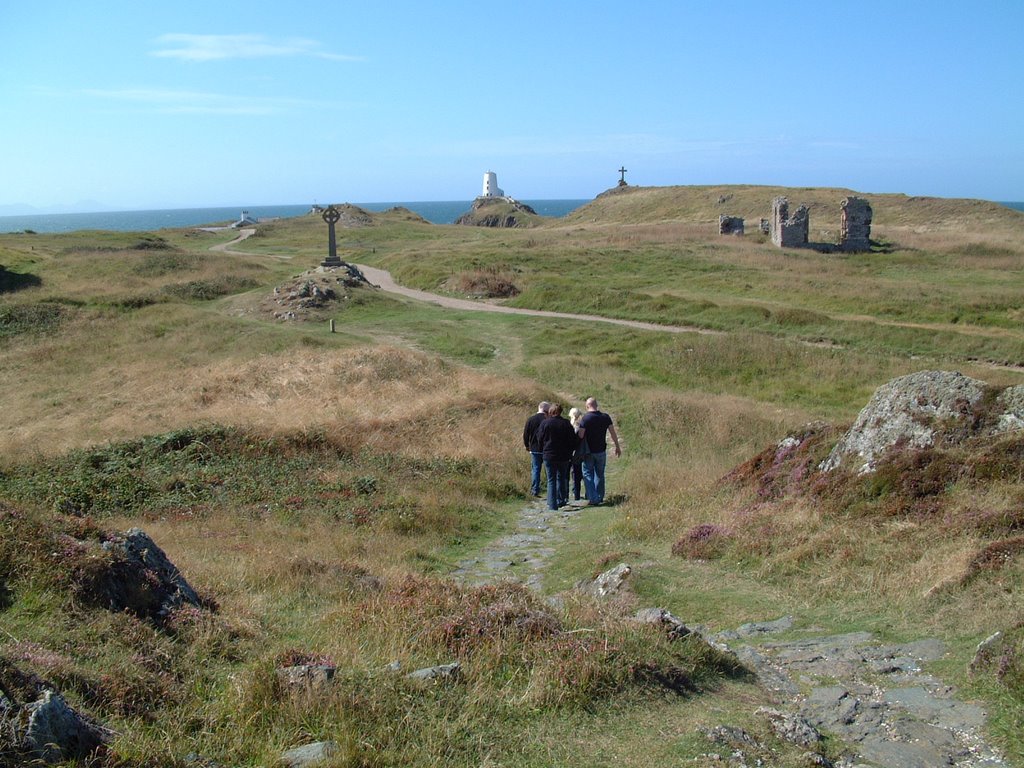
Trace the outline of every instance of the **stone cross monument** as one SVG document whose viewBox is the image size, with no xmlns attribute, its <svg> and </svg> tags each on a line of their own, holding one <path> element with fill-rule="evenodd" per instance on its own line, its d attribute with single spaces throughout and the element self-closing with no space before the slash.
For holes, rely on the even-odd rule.
<svg viewBox="0 0 1024 768">
<path fill-rule="evenodd" d="M 323 212 L 322 217 L 327 224 L 329 229 L 328 248 L 328 257 L 322 262 L 320 266 L 330 268 L 342 267 L 343 263 L 337 254 L 335 228 L 335 224 L 340 220 L 341 216 L 340 212 L 331 204 Z"/>
<path fill-rule="evenodd" d="M 617 171 L 620 172 L 620 180 L 617 185 L 620 187 L 628 186 L 627 182 L 625 182 L 624 176 L 627 171 L 623 166 Z"/>
</svg>

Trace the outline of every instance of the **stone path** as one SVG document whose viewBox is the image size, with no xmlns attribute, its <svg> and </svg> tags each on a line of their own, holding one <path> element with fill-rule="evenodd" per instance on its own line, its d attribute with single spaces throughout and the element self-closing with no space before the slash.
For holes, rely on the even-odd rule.
<svg viewBox="0 0 1024 768">
<path fill-rule="evenodd" d="M 472 557 L 461 561 L 451 576 L 464 584 L 475 586 L 503 580 L 519 581 L 532 589 L 540 590 L 543 572 L 548 560 L 554 554 L 556 541 L 579 513 L 586 508 L 586 501 L 570 501 L 568 505 L 558 510 L 548 510 L 545 499 L 541 498 L 532 501 L 520 511 L 514 532 L 494 541 Z"/>
<path fill-rule="evenodd" d="M 957 699 L 955 689 L 921 669 L 923 664 L 940 659 L 946 652 L 940 640 L 926 639 L 895 645 L 880 644 L 868 631 L 781 641 L 776 637 L 791 630 L 794 621 L 788 617 L 773 622 L 745 625 L 734 631 L 711 636 L 709 640 L 726 645 L 757 675 L 759 681 L 787 711 L 822 732 L 834 734 L 847 745 L 849 754 L 840 765 L 891 768 L 936 768 L 943 765 L 964 768 L 994 768 L 1008 765 L 994 748 L 986 743 L 983 731 L 985 712 L 981 706 Z"/>
<path fill-rule="evenodd" d="M 801 637 L 791 616 L 774 621 L 746 624 L 735 630 L 705 636 L 709 642 L 733 653 L 757 675 L 758 682 L 789 721 L 801 724 L 798 729 L 834 735 L 845 744 L 844 757 L 834 764 L 837 768 L 1004 768 L 1009 765 L 995 748 L 987 743 L 983 730 L 987 714 L 981 706 L 959 699 L 954 688 L 923 670 L 925 664 L 941 659 L 946 652 L 942 641 L 929 638 L 901 644 L 880 644 L 869 631 L 827 636 L 809 631 Z M 559 510 L 548 510 L 544 499 L 535 499 L 522 508 L 514 530 L 458 564 L 452 576 L 462 583 L 473 586 L 505 580 L 516 580 L 539 592 L 546 563 L 587 502 L 573 502 Z M 729 765 L 747 766 L 741 743 Z"/>
</svg>

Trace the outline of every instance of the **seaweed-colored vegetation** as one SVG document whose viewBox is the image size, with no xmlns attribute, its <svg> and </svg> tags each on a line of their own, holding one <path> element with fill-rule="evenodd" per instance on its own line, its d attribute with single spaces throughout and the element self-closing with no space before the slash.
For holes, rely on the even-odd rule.
<svg viewBox="0 0 1024 768">
<path fill-rule="evenodd" d="M 330 436 L 316 431 L 284 436 L 267 436 L 241 429 L 212 426 L 178 431 L 11 466 L 0 477 L 0 493 L 18 501 L 35 502 L 62 513 L 83 516 L 134 515 L 144 517 L 193 517 L 232 511 L 246 517 L 270 517 L 295 522 L 311 517 L 357 526 L 373 525 L 407 533 L 431 528 L 455 536 L 476 518 L 458 505 L 473 505 L 471 499 L 504 500 L 518 496 L 519 491 L 490 476 L 483 461 L 447 458 L 419 459 L 363 450 L 353 436 Z M 402 490 L 411 482 L 440 489 L 458 488 L 420 503 Z"/>
<path fill-rule="evenodd" d="M 189 281 L 184 283 L 177 283 L 166 286 L 162 289 L 164 293 L 179 299 L 205 301 L 236 293 L 242 292 L 256 287 L 260 284 L 256 280 L 241 278 L 218 277 L 213 279 Z"/>
<path fill-rule="evenodd" d="M 27 304 L 2 306 L 0 310 L 0 339 L 16 336 L 22 334 L 41 334 L 50 332 L 58 328 L 68 315 L 68 308 L 57 302 L 39 302 Z"/>
</svg>

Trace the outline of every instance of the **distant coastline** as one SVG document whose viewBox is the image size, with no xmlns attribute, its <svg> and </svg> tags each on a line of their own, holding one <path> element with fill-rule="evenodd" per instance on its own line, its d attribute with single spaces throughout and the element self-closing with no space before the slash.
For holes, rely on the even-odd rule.
<svg viewBox="0 0 1024 768">
<path fill-rule="evenodd" d="M 312 206 L 308 204 L 123 211 L 84 213 L 35 214 L 11 216 L 0 216 L 0 234 L 29 231 L 41 233 L 58 233 L 87 230 L 142 231 L 232 223 L 237 221 L 243 209 L 256 219 L 284 218 L 306 215 Z M 406 207 L 433 224 L 452 224 L 456 218 L 470 209 L 472 201 L 441 201 L 362 203 L 355 204 L 369 211 L 378 212 L 395 207 Z M 559 218 L 592 201 L 588 199 L 569 200 L 523 200 L 541 215 Z M 1024 202 L 995 201 L 999 204 L 1024 213 Z"/>
<path fill-rule="evenodd" d="M 265 219 L 293 217 L 307 214 L 312 206 L 308 204 L 225 207 L 83 213 L 37 214 L 12 216 L 0 216 L 0 233 L 24 232 L 57 233 L 86 230 L 142 231 L 236 222 L 244 208 L 252 218 Z M 398 206 L 408 208 L 433 224 L 451 224 L 457 217 L 470 209 L 472 200 L 458 201 L 390 202 L 386 203 L 355 203 L 360 207 L 374 213 Z M 592 200 L 534 200 L 526 202 L 542 216 L 561 217 Z"/>
</svg>

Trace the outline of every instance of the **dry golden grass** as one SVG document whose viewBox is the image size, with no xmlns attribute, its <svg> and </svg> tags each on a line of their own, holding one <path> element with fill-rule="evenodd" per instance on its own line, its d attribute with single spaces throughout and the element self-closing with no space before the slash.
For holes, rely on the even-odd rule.
<svg viewBox="0 0 1024 768">
<path fill-rule="evenodd" d="M 15 345 L 0 351 L 0 364 L 11 374 L 0 381 L 0 394 L 7 405 L 0 414 L 0 442 L 9 456 L 38 451 L 48 455 L 97 442 L 127 439 L 199 423 L 258 426 L 268 431 L 300 431 L 314 426 L 363 434 L 368 447 L 404 450 L 421 455 L 492 455 L 511 435 L 494 433 L 494 424 L 519 424 L 523 405 L 538 398 L 535 385 L 502 380 L 411 351 L 388 347 L 292 349 L 273 354 L 225 355 L 175 345 L 169 350 L 154 349 L 153 358 L 116 355 L 116 348 L 130 345 L 135 339 L 113 340 L 98 332 L 93 343 L 88 326 L 39 343 L 26 358 Z"/>
</svg>

